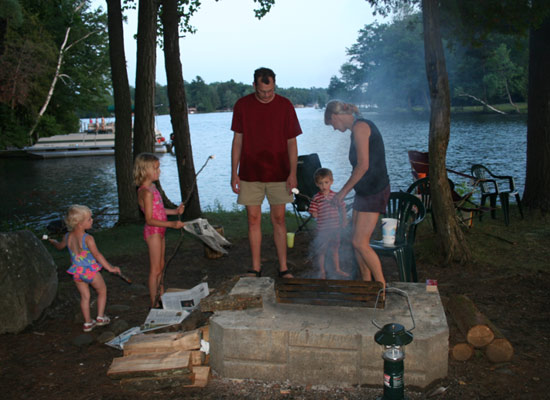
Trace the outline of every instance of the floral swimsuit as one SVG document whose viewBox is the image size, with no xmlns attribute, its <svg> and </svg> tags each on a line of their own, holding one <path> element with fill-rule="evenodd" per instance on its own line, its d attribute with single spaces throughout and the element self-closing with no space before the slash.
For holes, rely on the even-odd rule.
<svg viewBox="0 0 550 400">
<path fill-rule="evenodd" d="M 167 221 L 167 217 L 160 193 L 154 185 L 150 187 L 141 186 L 138 190 L 146 190 L 150 191 L 153 195 L 153 203 L 152 218 L 158 220 L 163 221 Z M 158 227 L 145 224 L 144 231 L 144 238 L 146 241 L 148 237 L 154 234 L 159 234 L 164 237 L 166 229 L 165 227 Z M 144 212 L 143 208 L 140 209 Z"/>
<path fill-rule="evenodd" d="M 86 234 L 84 234 L 82 238 L 82 249 L 80 253 L 76 254 L 67 246 L 71 259 L 72 265 L 66 272 L 73 275 L 73 280 L 76 282 L 80 282 L 91 283 L 95 277 L 96 273 L 102 269 L 102 267 L 95 259 L 88 248 L 85 242 Z M 66 237 L 68 241 L 68 232 Z"/>
</svg>

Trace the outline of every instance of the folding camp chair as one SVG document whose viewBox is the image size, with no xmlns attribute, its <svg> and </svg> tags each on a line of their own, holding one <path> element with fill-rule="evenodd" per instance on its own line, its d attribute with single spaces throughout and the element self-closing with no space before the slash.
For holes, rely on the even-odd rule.
<svg viewBox="0 0 550 400">
<path fill-rule="evenodd" d="M 294 195 L 293 207 L 298 227 L 296 232 L 307 230 L 307 223 L 312 219 L 311 215 L 303 216 L 300 214 L 309 211 L 310 199 L 319 191 L 314 180 L 314 174 L 317 169 L 322 167 L 320 161 L 318 154 L 314 153 L 312 154 L 298 156 L 297 171 L 297 177 L 299 194 Z"/>
</svg>

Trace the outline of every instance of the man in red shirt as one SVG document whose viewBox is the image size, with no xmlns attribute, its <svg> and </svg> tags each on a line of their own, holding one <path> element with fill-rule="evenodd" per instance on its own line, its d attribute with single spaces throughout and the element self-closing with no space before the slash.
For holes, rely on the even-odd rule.
<svg viewBox="0 0 550 400">
<path fill-rule="evenodd" d="M 255 92 L 239 99 L 234 106 L 232 124 L 231 128 L 234 133 L 231 156 L 232 160 L 231 187 L 238 196 L 237 202 L 246 207 L 248 219 L 248 229 L 252 260 L 252 267 L 246 272 L 251 276 L 261 276 L 261 204 L 266 196 L 270 205 L 270 213 L 273 226 L 273 235 L 279 261 L 279 277 L 286 278 L 292 277 L 287 265 L 285 210 L 286 204 L 293 201 L 291 189 L 297 187 L 297 136 L 302 133 L 293 105 L 289 100 L 275 93 L 275 73 L 269 68 L 259 68 L 254 73 L 254 81 L 253 85 Z"/>
</svg>

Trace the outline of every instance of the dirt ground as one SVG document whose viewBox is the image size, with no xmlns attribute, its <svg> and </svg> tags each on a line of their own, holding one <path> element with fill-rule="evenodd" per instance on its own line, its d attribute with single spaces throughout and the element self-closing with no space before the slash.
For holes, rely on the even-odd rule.
<svg viewBox="0 0 550 400">
<path fill-rule="evenodd" d="M 79 347 L 73 344 L 73 339 L 82 334 L 78 308 L 78 294 L 60 265 L 60 285 L 65 288 L 41 319 L 20 334 L 0 335 L 0 376 L 1 398 L 7 399 L 141 399 L 370 399 L 382 394 L 382 381 L 379 387 L 329 388 L 291 385 L 287 382 L 254 382 L 246 380 L 227 380 L 214 375 L 205 389 L 173 389 L 156 392 L 125 392 L 105 374 L 114 357 L 121 357 L 121 352 L 95 341 L 89 345 Z M 412 399 L 434 398 L 451 399 L 548 399 L 546 384 L 550 379 L 550 363 L 544 353 L 549 347 L 550 320 L 548 310 L 549 272 L 538 271 L 530 274 L 509 276 L 494 268 L 477 264 L 461 268 L 443 268 L 437 265 L 427 265 L 418 260 L 419 282 L 429 278 L 438 280 L 440 293 L 444 302 L 453 293 L 468 295 L 514 345 L 515 353 L 511 363 L 491 364 L 480 351 L 468 362 L 458 362 L 449 357 L 449 375 L 424 392 L 418 392 L 406 387 L 406 394 Z M 203 247 L 198 241 L 182 247 L 168 267 L 166 281 L 168 287 L 190 288 L 204 280 L 214 289 L 231 277 L 244 273 L 250 261 L 247 240 L 235 241 L 228 256 L 215 260 L 204 257 Z M 148 312 L 148 295 L 145 289 L 148 269 L 147 256 L 142 253 L 110 259 L 112 263 L 120 266 L 135 283 L 131 286 L 116 277 L 103 272 L 109 291 L 107 314 L 128 322 L 130 327 L 142 324 Z M 288 251 L 291 268 L 296 276 L 312 277 L 312 266 L 308 259 L 308 234 L 301 234 L 296 237 L 296 246 Z M 263 275 L 275 277 L 277 264 L 271 238 L 263 237 Z M 398 278 L 393 260 L 384 258 L 383 263 L 388 282 Z M 449 315 L 450 346 L 464 340 Z M 114 313 L 108 310 L 114 305 L 129 305 L 129 311 Z M 100 327 L 90 333 L 95 339 L 109 327 Z M 173 252 L 173 247 L 167 247 L 167 259 Z"/>
</svg>

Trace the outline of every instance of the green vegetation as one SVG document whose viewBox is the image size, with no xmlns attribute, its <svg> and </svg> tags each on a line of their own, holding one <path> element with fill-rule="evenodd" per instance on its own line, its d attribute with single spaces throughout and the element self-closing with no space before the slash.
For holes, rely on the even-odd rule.
<svg viewBox="0 0 550 400">
<path fill-rule="evenodd" d="M 509 226 L 505 227 L 500 210 L 497 210 L 497 218 L 493 220 L 487 213 L 481 222 L 475 217 L 472 228 L 464 228 L 465 236 L 473 256 L 473 264 L 463 267 L 474 269 L 476 264 L 484 264 L 499 267 L 505 275 L 539 270 L 548 271 L 550 267 L 548 261 L 550 250 L 547 245 L 550 238 L 549 216 L 543 217 L 537 212 L 526 212 L 525 219 L 521 220 L 516 204 L 511 203 L 511 221 Z M 107 258 L 142 253 L 146 257 L 147 247 L 143 239 L 143 224 L 121 226 L 93 232 L 98 247 Z M 437 236 L 432 230 L 430 215 L 419 226 L 416 240 L 415 249 L 419 269 L 423 264 L 440 265 L 442 261 L 441 247 L 437 243 Z M 224 226 L 225 235 L 231 242 L 247 238 L 247 223 L 245 212 L 236 210 L 230 211 L 219 210 L 206 212 L 203 216 L 213 225 Z M 66 265 L 70 259 L 65 251 L 57 251 L 51 246 L 46 246 L 59 267 Z M 167 254 L 170 255 L 180 238 L 180 231 L 167 230 Z M 272 235 L 268 214 L 264 214 L 262 222 L 264 235 Z M 289 212 L 287 216 L 287 227 L 290 232 L 296 229 L 296 222 L 293 214 Z M 197 239 L 186 232 L 182 246 L 187 246 Z"/>
<path fill-rule="evenodd" d="M 429 98 L 425 67 L 422 13 L 405 12 L 389 23 L 383 24 L 377 23 L 366 25 L 360 32 L 356 43 L 348 49 L 349 62 L 342 65 L 339 77 L 333 75 L 328 90 L 329 98 L 341 98 L 359 104 L 375 104 L 380 108 L 390 109 L 401 108 L 412 110 L 416 108 L 429 109 Z M 474 44 L 464 44 L 458 41 L 456 34 L 458 25 L 455 15 L 442 26 L 442 33 L 446 48 L 446 64 L 449 77 L 452 106 L 457 107 L 466 107 L 507 103 L 507 112 L 520 112 L 516 103 L 527 101 L 528 44 L 527 30 L 521 34 L 504 34 L 490 33 Z"/>
<path fill-rule="evenodd" d="M 208 85 L 199 75 L 191 82 L 185 82 L 186 96 L 188 105 L 190 109 L 194 109 L 198 112 L 208 112 L 232 110 L 234 104 L 240 97 L 253 92 L 253 86 L 250 84 L 238 83 L 233 80 L 225 82 L 215 82 Z M 277 93 L 290 99 L 293 104 L 297 105 L 312 106 L 316 104 L 322 107 L 328 100 L 328 94 L 326 89 L 318 88 L 305 89 L 304 88 L 277 88 Z M 167 90 L 167 86 L 157 84 L 155 95 L 155 102 L 158 114 L 169 114 L 169 104 Z"/>
<path fill-rule="evenodd" d="M 77 8 L 82 2 L 78 0 L 47 2 L 35 0 L 21 0 L 12 4 L 11 12 L 0 12 L 0 34 L 0 53 L 0 149 L 10 145 L 22 146 L 29 144 L 29 134 L 36 121 L 40 120 L 36 133 L 43 136 L 78 130 L 80 116 L 106 109 L 109 101 L 110 75 L 106 21 L 106 14 L 90 10 L 88 2 L 83 3 L 83 8 Z M 5 1 L 0 1 L 0 9 L 7 5 Z M 40 119 L 41 110 L 45 106 L 45 112 Z M 48 104 L 49 92 L 53 94 Z"/>
</svg>

